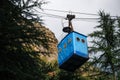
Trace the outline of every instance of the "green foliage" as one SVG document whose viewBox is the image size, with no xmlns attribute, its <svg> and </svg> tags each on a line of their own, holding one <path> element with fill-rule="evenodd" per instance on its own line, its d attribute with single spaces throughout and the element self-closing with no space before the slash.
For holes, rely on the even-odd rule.
<svg viewBox="0 0 120 80">
<path fill-rule="evenodd" d="M 46 38 L 42 39 L 39 37 L 44 36 L 44 32 L 40 31 L 40 30 L 39 26 L 38 28 L 34 27 L 33 22 L 34 22 L 38 19 L 33 17 L 32 18 L 33 14 L 30 14 L 28 15 L 27 10 L 29 10 L 34 7 L 37 6 L 39 6 L 43 4 L 42 2 L 36 4 L 38 5 L 34 5 L 35 3 L 35 2 L 31 5 L 33 1 L 31 0 L 27 0 L 25 3 L 24 0 L 1 0 L 0 11 L 0 79 L 5 80 L 41 80 L 46 78 L 44 75 L 43 69 L 45 69 L 42 67 L 47 65 L 47 64 L 41 60 L 40 59 L 37 51 L 34 50 L 33 47 L 38 47 L 42 44 L 46 49 L 47 47 L 47 40 Z M 24 16 L 25 14 L 29 16 Z M 31 18 L 27 19 L 31 16 Z M 35 0 L 38 1 L 40 0 Z M 24 2 L 24 6 L 23 4 Z M 46 66 L 48 67 L 50 66 Z M 29 5 L 31 6 L 28 6 Z"/>
<path fill-rule="evenodd" d="M 74 72 L 69 72 L 63 71 L 61 70 L 58 75 L 59 75 L 59 80 L 63 79 L 68 80 L 66 79 L 73 80 L 88 80 L 86 78 L 81 76 L 80 73 Z"/>
<path fill-rule="evenodd" d="M 51 73 L 49 75 L 49 79 L 47 80 L 90 80 L 88 78 L 84 77 L 82 77 L 82 73 L 81 75 L 79 70 L 78 70 L 74 72 L 69 72 L 58 68 L 60 67 L 56 66 L 59 64 L 56 62 L 54 62 L 50 65 L 52 66 L 48 68 L 50 69 L 48 73 Z"/>
<path fill-rule="evenodd" d="M 120 34 L 120 17 L 117 17 L 118 20 L 117 21 L 118 25 L 117 23 L 117 32 L 116 32 L 118 37 L 117 38 L 118 42 L 117 43 L 120 43 L 120 36 L 119 38 Z M 120 45 L 119 44 L 116 46 L 120 47 Z M 120 50 L 119 49 L 119 51 L 120 51 Z"/>
<path fill-rule="evenodd" d="M 89 78 L 81 77 L 83 76 L 79 73 L 82 72 L 78 70 L 75 72 L 69 72 L 62 70 L 59 69 L 57 65 L 58 65 L 57 62 L 53 63 L 48 63 L 42 60 L 39 56 L 38 51 L 34 50 L 34 47 L 40 47 L 40 45 L 47 49 L 48 47 L 47 39 L 43 31 L 41 31 L 39 27 L 35 27 L 34 24 L 36 22 L 40 22 L 40 25 L 42 20 L 37 16 L 39 15 L 34 14 L 34 9 L 37 8 L 41 9 L 41 5 L 47 3 L 42 0 L 1 0 L 0 5 L 0 79 L 5 80 L 89 80 Z M 120 64 L 120 44 L 119 46 L 120 40 L 120 18 L 118 17 L 117 24 L 115 25 L 116 22 L 115 19 L 111 19 L 110 15 L 103 12 L 100 12 L 100 14 L 101 18 L 99 22 L 101 24 L 95 28 L 98 28 L 99 30 L 94 32 L 89 35 L 95 39 L 92 41 L 93 45 L 94 46 L 90 47 L 90 52 L 93 53 L 98 53 L 102 54 L 98 58 L 94 59 L 93 63 L 97 63 L 97 67 L 99 64 L 101 68 L 101 70 L 105 71 L 109 73 L 115 73 L 115 71 L 119 70 Z M 106 77 L 102 77 L 101 76 L 97 79 L 102 80 L 106 80 Z M 107 76 L 108 79 L 110 77 L 108 76 Z M 88 70 L 86 69 L 84 68 L 84 70 Z"/>
<path fill-rule="evenodd" d="M 38 17 L 38 16 L 33 13 L 35 7 L 41 8 L 41 5 L 46 3 L 42 0 L 41 1 L 37 0 L 1 0 L 0 11 L 1 12 L 0 15 L 0 79 L 5 80 L 85 80 L 85 78 L 76 73 L 68 72 L 61 70 L 55 65 L 58 65 L 57 62 L 53 63 L 48 63 L 40 59 L 39 52 L 34 50 L 34 47 L 39 47 L 39 45 L 41 45 L 45 48 L 47 49 L 48 47 L 47 39 L 43 31 L 41 31 L 39 27 L 35 27 L 34 24 L 36 22 L 41 21 Z"/>
<path fill-rule="evenodd" d="M 115 71 L 116 71 L 119 69 L 116 67 L 120 65 L 119 61 L 120 63 L 120 58 L 119 60 L 120 54 L 119 55 L 120 51 L 120 47 L 119 45 L 118 47 L 119 43 L 120 36 L 118 36 L 119 31 L 118 31 L 120 28 L 116 27 L 118 26 L 115 24 L 120 22 L 115 20 L 117 19 L 112 19 L 110 15 L 109 14 L 105 14 L 102 10 L 99 14 L 100 16 L 100 22 L 99 20 L 100 25 L 95 27 L 98 29 L 89 35 L 89 36 L 93 38 L 93 41 L 90 42 L 94 44 L 89 48 L 90 53 L 93 53 L 98 55 L 99 56 L 95 57 L 94 56 L 93 63 L 96 64 L 96 67 L 100 67 L 101 69 L 101 71 L 109 73 L 109 74 L 112 73 L 114 77 L 114 80 L 115 80 Z"/>
</svg>

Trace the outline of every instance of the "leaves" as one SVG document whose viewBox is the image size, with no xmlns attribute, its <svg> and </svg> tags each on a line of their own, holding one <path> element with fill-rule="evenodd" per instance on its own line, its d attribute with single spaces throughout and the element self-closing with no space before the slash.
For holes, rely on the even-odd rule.
<svg viewBox="0 0 120 80">
<path fill-rule="evenodd" d="M 117 22 L 116 19 L 112 19 L 109 14 L 105 14 L 104 11 L 100 11 L 99 13 L 100 17 L 100 21 L 98 22 L 101 24 L 96 27 L 97 28 L 99 29 L 95 31 L 92 33 L 88 35 L 93 38 L 93 41 L 90 42 L 93 43 L 93 46 L 89 48 L 89 52 L 92 53 L 101 54 L 100 57 L 93 59 L 93 63 L 96 64 L 100 65 L 97 67 L 101 67 L 101 70 L 105 71 L 106 73 L 106 71 L 110 73 L 114 73 L 113 74 L 115 78 L 115 73 L 116 69 L 115 68 L 117 64 L 118 66 L 119 62 L 119 61 L 117 57 L 120 57 L 119 53 L 120 49 L 120 47 L 118 47 L 119 41 L 120 36 L 117 35 L 119 35 L 118 33 L 118 29 L 116 25 L 115 27 L 116 21 L 119 25 L 119 19 Z"/>
<path fill-rule="evenodd" d="M 0 42 L 0 78 L 6 80 L 41 80 L 41 78 L 42 76 L 44 80 L 46 78 L 43 76 L 44 72 L 42 72 L 43 66 L 47 66 L 46 68 L 48 67 L 47 64 L 43 65 L 44 62 L 41 60 L 40 59 L 39 54 L 37 54 L 38 52 L 32 47 L 38 47 L 39 45 L 43 45 L 47 50 L 47 38 L 40 39 L 42 38 L 39 37 L 45 37 L 44 34 L 44 32 L 40 30 L 40 27 L 35 27 L 33 23 L 35 21 L 30 19 L 29 21 L 28 18 L 23 16 L 22 9 L 23 11 L 21 1 L 24 1 L 22 0 L 2 0 L 1 3 L 2 4 L 0 8 L 0 39 L 1 37 Z M 30 14 L 31 16 L 33 15 L 31 14 Z M 28 0 L 30 1 L 32 0 Z"/>
</svg>

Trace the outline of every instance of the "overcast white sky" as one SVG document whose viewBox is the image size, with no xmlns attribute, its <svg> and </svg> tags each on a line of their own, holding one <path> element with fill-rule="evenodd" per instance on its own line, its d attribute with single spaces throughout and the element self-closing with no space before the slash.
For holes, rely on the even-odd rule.
<svg viewBox="0 0 120 80">
<path fill-rule="evenodd" d="M 120 0 L 47 0 L 47 1 L 51 2 L 47 4 L 42 7 L 48 9 L 61 10 L 70 11 L 77 12 L 86 13 L 90 13 L 97 14 L 99 10 L 104 10 L 106 12 L 111 14 L 111 16 L 115 16 L 119 15 L 120 17 Z M 45 16 L 43 17 L 46 28 L 47 27 L 54 32 L 55 35 L 59 40 L 64 37 L 62 30 L 63 26 L 62 28 L 62 21 L 64 22 L 68 22 L 59 18 L 45 17 Z M 80 33 L 87 35 L 93 31 L 94 30 L 93 27 L 95 27 L 98 23 L 95 21 L 88 21 L 76 20 L 78 21 L 73 20 L 73 22 L 74 30 Z M 65 17 L 67 14 L 68 13 L 64 13 L 49 11 L 44 11 L 47 13 L 63 16 Z M 97 16 L 93 16 L 77 15 L 75 14 L 77 19 L 78 18 L 85 17 L 83 18 L 90 17 L 95 17 Z M 68 23 L 63 24 L 66 26 L 67 26 L 66 24 Z"/>
</svg>

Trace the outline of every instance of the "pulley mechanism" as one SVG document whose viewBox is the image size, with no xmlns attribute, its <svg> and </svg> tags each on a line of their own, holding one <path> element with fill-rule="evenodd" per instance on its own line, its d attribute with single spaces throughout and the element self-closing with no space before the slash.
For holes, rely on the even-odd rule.
<svg viewBox="0 0 120 80">
<path fill-rule="evenodd" d="M 67 14 L 66 20 L 67 18 L 68 22 L 68 27 L 64 27 L 63 30 L 63 32 L 69 33 L 73 31 L 74 31 L 72 24 L 71 20 L 72 21 L 73 18 L 74 20 L 75 16 L 76 15 Z"/>
</svg>

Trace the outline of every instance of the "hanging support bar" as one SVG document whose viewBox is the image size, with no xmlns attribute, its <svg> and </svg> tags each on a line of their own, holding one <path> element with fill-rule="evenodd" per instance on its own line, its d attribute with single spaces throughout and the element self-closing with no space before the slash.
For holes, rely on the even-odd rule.
<svg viewBox="0 0 120 80">
<path fill-rule="evenodd" d="M 74 31 L 72 24 L 71 20 L 72 21 L 73 18 L 74 20 L 75 16 L 76 15 L 73 15 L 67 14 L 67 18 L 66 18 L 68 21 L 68 27 L 64 27 L 63 30 L 63 32 L 65 32 L 69 33 L 73 31 Z"/>
</svg>

